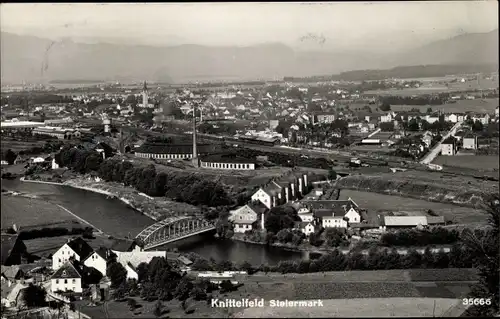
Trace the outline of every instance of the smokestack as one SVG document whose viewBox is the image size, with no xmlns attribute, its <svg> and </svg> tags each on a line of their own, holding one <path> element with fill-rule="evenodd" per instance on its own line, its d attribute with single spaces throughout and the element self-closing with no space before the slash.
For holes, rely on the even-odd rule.
<svg viewBox="0 0 500 319">
<path fill-rule="evenodd" d="M 193 105 L 193 146 L 192 163 L 194 167 L 199 167 L 199 164 L 197 150 L 196 128 L 196 107 L 194 103 Z"/>
</svg>

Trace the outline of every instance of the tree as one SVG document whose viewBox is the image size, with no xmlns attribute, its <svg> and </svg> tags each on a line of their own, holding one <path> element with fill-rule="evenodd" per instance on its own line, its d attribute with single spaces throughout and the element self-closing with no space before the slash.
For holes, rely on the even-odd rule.
<svg viewBox="0 0 500 319">
<path fill-rule="evenodd" d="M 137 305 L 137 303 L 135 299 L 131 298 L 130 297 L 127 301 L 127 303 L 129 307 L 130 311 L 136 310 L 135 309 Z"/>
<path fill-rule="evenodd" d="M 162 304 L 161 300 L 158 300 L 155 304 L 154 309 L 154 313 L 155 317 L 161 317 L 162 313 L 163 304 Z"/>
<path fill-rule="evenodd" d="M 337 178 L 337 174 L 335 170 L 332 169 L 334 168 L 330 168 L 328 172 L 328 179 L 331 180 L 336 180 Z"/>
<path fill-rule="evenodd" d="M 46 297 L 47 293 L 45 289 L 43 287 L 30 283 L 28 287 L 24 290 L 24 294 L 22 295 L 23 300 L 27 307 L 31 308 L 34 307 L 41 307 L 45 306 L 46 302 Z"/>
<path fill-rule="evenodd" d="M 340 244 L 344 242 L 344 234 L 339 229 L 335 228 L 327 228 L 325 232 L 325 238 L 328 246 L 334 247 L 338 247 Z"/>
<path fill-rule="evenodd" d="M 475 132 L 482 132 L 484 128 L 483 123 L 478 120 L 477 120 L 473 122 L 472 126 L 472 130 Z"/>
<path fill-rule="evenodd" d="M 491 317 L 498 315 L 499 309 L 500 267 L 499 263 L 500 259 L 499 237 L 500 217 L 500 203 L 498 194 L 485 205 L 485 209 L 488 215 L 488 224 L 489 228 L 480 232 L 479 236 L 474 232 L 465 233 L 463 240 L 473 254 L 474 265 L 479 271 L 479 282 L 472 287 L 469 297 L 476 298 L 491 298 L 491 305 L 472 306 L 467 311 L 470 315 Z"/>
<path fill-rule="evenodd" d="M 5 154 L 5 160 L 7 161 L 8 165 L 13 165 L 17 157 L 17 154 L 15 153 L 10 149 L 8 149 Z"/>
<path fill-rule="evenodd" d="M 385 102 L 383 103 L 379 106 L 379 109 L 384 112 L 390 111 L 391 109 L 391 108 L 390 104 L 389 104 Z"/>
<path fill-rule="evenodd" d="M 431 114 L 433 112 L 431 107 L 428 107 L 426 111 L 427 114 Z"/>
<path fill-rule="evenodd" d="M 419 125 L 416 119 L 411 119 L 408 124 L 408 130 L 411 131 L 415 132 L 419 130 Z"/>
<path fill-rule="evenodd" d="M 112 288 L 116 288 L 125 283 L 127 276 L 127 272 L 125 268 L 120 264 L 122 263 L 115 262 L 111 262 L 107 267 L 106 275 L 107 275 L 111 282 L 111 286 Z"/>
</svg>

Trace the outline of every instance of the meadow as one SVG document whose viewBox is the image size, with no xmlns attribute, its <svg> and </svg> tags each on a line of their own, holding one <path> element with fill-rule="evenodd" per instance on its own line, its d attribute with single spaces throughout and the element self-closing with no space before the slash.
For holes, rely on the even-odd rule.
<svg viewBox="0 0 500 319">
<path fill-rule="evenodd" d="M 9 149 L 16 153 L 33 148 L 34 147 L 43 147 L 45 144 L 47 142 L 42 140 L 38 141 L 28 141 L 28 142 L 5 139 L 5 138 L 1 140 L 0 148 L 2 152 L 6 152 Z"/>
<path fill-rule="evenodd" d="M 465 155 L 461 156 L 439 156 L 432 162 L 435 164 L 446 166 L 461 168 L 474 169 L 482 171 L 487 170 L 498 170 L 500 157 L 497 155 Z"/>
<path fill-rule="evenodd" d="M 419 199 L 361 191 L 342 189 L 340 193 L 340 200 L 346 200 L 350 198 L 359 205 L 360 208 L 367 210 L 369 223 L 379 223 L 379 219 L 377 216 L 381 212 L 393 211 L 418 212 L 423 214 L 430 209 L 439 215 L 444 216 L 445 220 L 449 220 L 459 224 L 464 223 L 468 224 L 485 223 L 487 216 L 481 210 L 467 207 L 463 207 L 451 204 L 447 204 L 427 201 Z"/>
<path fill-rule="evenodd" d="M 2 229 L 10 227 L 14 224 L 22 228 L 27 228 L 31 226 L 47 226 L 57 224 L 66 224 L 76 222 L 79 220 L 77 219 L 63 209 L 56 205 L 40 199 L 36 199 L 25 197 L 7 196 L 2 194 L 1 199 L 1 219 Z"/>
<path fill-rule="evenodd" d="M 469 111 L 481 113 L 487 113 L 492 114 L 499 105 L 499 98 L 490 98 L 488 99 L 463 100 L 459 100 L 455 103 L 448 103 L 441 105 L 391 105 L 391 110 L 396 112 L 409 111 L 414 108 L 418 108 L 420 112 L 425 113 L 429 107 L 434 111 L 441 111 L 445 113 L 463 113 Z"/>
</svg>

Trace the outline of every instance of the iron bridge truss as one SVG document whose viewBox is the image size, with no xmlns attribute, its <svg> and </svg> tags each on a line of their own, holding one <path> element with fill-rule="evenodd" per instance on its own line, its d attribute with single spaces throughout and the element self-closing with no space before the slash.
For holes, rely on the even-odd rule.
<svg viewBox="0 0 500 319">
<path fill-rule="evenodd" d="M 200 217 L 190 216 L 182 216 L 178 217 L 169 217 L 148 227 L 139 233 L 135 238 L 145 244 L 144 249 L 150 248 L 152 246 L 157 246 L 160 244 L 165 244 L 172 241 L 207 231 L 216 229 L 215 228 L 214 224 Z"/>
</svg>

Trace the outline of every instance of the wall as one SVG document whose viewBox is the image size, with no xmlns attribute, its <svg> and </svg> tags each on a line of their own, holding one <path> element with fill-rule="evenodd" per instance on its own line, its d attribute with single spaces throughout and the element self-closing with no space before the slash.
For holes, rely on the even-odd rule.
<svg viewBox="0 0 500 319">
<path fill-rule="evenodd" d="M 66 279 L 51 279 L 51 292 L 55 292 L 59 290 L 65 291 L 69 290 L 73 291 L 77 293 L 81 293 L 83 291 L 82 286 L 81 278 L 68 278 Z"/>
<path fill-rule="evenodd" d="M 221 163 L 209 162 L 205 162 L 201 161 L 201 167 L 204 168 L 226 169 L 233 170 L 255 170 L 255 164 L 253 163 Z"/>
<path fill-rule="evenodd" d="M 94 252 L 91 256 L 84 261 L 84 265 L 88 267 L 92 267 L 99 271 L 104 277 L 106 274 L 107 265 L 106 260 L 104 260 L 101 256 Z"/>
<path fill-rule="evenodd" d="M 71 256 L 75 256 L 75 260 L 80 260 L 80 256 L 75 253 L 70 247 L 65 244 L 52 256 L 52 269 L 55 270 L 59 269 L 62 265 L 68 261 Z"/>
</svg>

